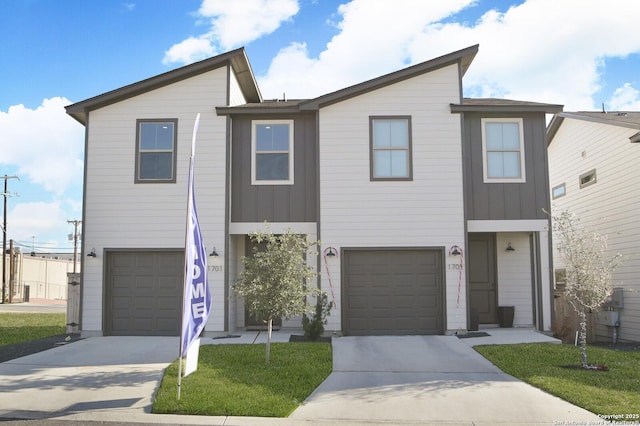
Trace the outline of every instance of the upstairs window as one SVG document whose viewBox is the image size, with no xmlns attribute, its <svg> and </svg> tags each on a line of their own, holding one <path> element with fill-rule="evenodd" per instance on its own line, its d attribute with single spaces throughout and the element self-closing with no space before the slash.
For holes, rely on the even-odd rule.
<svg viewBox="0 0 640 426">
<path fill-rule="evenodd" d="M 565 195 L 566 195 L 566 188 L 565 183 L 563 183 L 559 185 L 552 188 L 552 198 L 555 199 L 559 198 Z"/>
<path fill-rule="evenodd" d="M 522 127 L 522 119 L 518 118 L 513 119 L 505 118 L 503 119 L 482 119 L 482 138 L 484 182 L 489 183 L 518 183 L 525 182 L 525 174 L 524 141 Z"/>
<path fill-rule="evenodd" d="M 252 185 L 293 184 L 294 169 L 293 158 L 294 153 L 293 120 L 254 120 L 252 128 Z"/>
<path fill-rule="evenodd" d="M 136 169 L 135 182 L 140 183 L 146 182 L 153 183 L 158 183 L 175 182 L 176 158 L 177 119 L 147 120 L 138 119 L 137 124 L 136 149 Z"/>
<path fill-rule="evenodd" d="M 396 117 L 370 117 L 370 180 L 412 180 L 412 167 L 411 118 L 406 116 Z"/>
<path fill-rule="evenodd" d="M 596 170 L 594 169 L 579 176 L 579 185 L 581 189 L 588 186 L 592 185 L 596 183 Z"/>
</svg>

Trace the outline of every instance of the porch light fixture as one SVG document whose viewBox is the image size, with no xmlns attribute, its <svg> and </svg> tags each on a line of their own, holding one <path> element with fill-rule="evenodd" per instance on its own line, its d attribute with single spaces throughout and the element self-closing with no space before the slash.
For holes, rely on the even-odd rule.
<svg viewBox="0 0 640 426">
<path fill-rule="evenodd" d="M 97 256 L 95 250 L 95 249 L 94 247 L 88 255 L 87 253 L 87 257 L 91 257 L 96 258 Z"/>
<path fill-rule="evenodd" d="M 328 247 L 325 251 L 325 255 L 328 257 L 335 257 L 336 255 L 335 249 L 332 247 Z"/>
<path fill-rule="evenodd" d="M 512 247 L 511 242 L 509 242 L 507 247 L 506 250 L 507 251 L 512 252 L 516 250 Z"/>
<path fill-rule="evenodd" d="M 212 257 L 217 257 L 219 256 L 217 252 L 215 246 L 209 256 Z"/>
<path fill-rule="evenodd" d="M 460 247 L 459 247 L 456 245 L 455 245 L 451 247 L 450 254 L 452 256 L 458 256 L 462 254 Z"/>
</svg>

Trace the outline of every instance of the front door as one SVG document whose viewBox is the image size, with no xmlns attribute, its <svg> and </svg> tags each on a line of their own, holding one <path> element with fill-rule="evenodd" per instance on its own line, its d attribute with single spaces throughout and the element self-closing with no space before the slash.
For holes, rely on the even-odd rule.
<svg viewBox="0 0 640 426">
<path fill-rule="evenodd" d="M 245 326 L 247 330 L 260 330 L 267 327 L 266 320 L 263 318 L 256 318 L 256 316 L 251 314 L 246 308 L 245 311 Z M 261 251 L 266 249 L 266 244 L 264 243 L 256 244 L 248 234 L 245 238 L 245 256 L 250 257 L 254 254 L 253 247 L 257 245 L 257 250 Z M 282 324 L 282 318 L 274 318 L 272 324 L 274 329 L 279 329 Z"/>
<path fill-rule="evenodd" d="M 498 324 L 497 311 L 497 297 L 496 264 L 495 234 L 489 233 L 469 233 L 469 281 L 470 307 L 478 316 L 478 322 L 481 324 Z"/>
</svg>

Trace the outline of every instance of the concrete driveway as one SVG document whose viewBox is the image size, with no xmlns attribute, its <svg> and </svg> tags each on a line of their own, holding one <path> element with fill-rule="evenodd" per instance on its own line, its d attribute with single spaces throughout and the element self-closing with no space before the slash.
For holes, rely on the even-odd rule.
<svg viewBox="0 0 640 426">
<path fill-rule="evenodd" d="M 289 417 L 296 420 L 409 423 L 430 424 L 551 424 L 562 421 L 600 421 L 596 415 L 528 385 L 504 373 L 472 349 L 469 344 L 453 336 L 389 336 L 385 337 L 345 337 L 333 339 L 334 371 L 303 405 Z"/>
<path fill-rule="evenodd" d="M 555 421 L 599 420 L 597 416 L 538 390 L 503 373 L 472 349 L 470 340 L 449 336 L 404 336 L 400 337 L 341 337 L 333 339 L 334 371 L 306 402 L 287 419 L 161 415 L 150 414 L 152 399 L 168 364 L 177 358 L 178 338 L 156 337 L 95 337 L 0 364 L 0 418 L 53 419 L 84 422 L 97 421 L 156 424 L 258 425 L 365 424 L 380 422 L 387 424 L 551 424 Z M 238 337 L 222 339 L 203 339 L 203 344 L 252 343 L 256 334 L 244 334 Z M 274 341 L 288 341 L 288 333 L 274 333 Z M 525 337 L 544 336 L 530 330 Z M 263 334 L 256 342 L 265 342 Z"/>
</svg>

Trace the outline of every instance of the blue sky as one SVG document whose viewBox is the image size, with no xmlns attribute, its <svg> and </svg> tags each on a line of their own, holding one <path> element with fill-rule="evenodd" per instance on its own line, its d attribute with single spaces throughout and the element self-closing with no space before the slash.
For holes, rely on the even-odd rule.
<svg viewBox="0 0 640 426">
<path fill-rule="evenodd" d="M 0 175 L 18 175 L 20 180 L 9 180 L 8 200 L 7 235 L 30 251 L 33 244 L 37 252 L 72 251 L 72 244 L 66 236 L 74 230 L 67 219 L 81 219 L 84 128 L 64 113 L 64 106 L 244 45 L 264 97 L 310 98 L 475 44 L 481 47 L 463 82 L 466 97 L 498 97 L 563 104 L 566 110 L 619 110 L 640 110 L 640 38 L 635 31 L 640 4 L 637 0 L 498 0 L 427 0 L 172 0 L 11 0 L 0 4 Z"/>
</svg>

